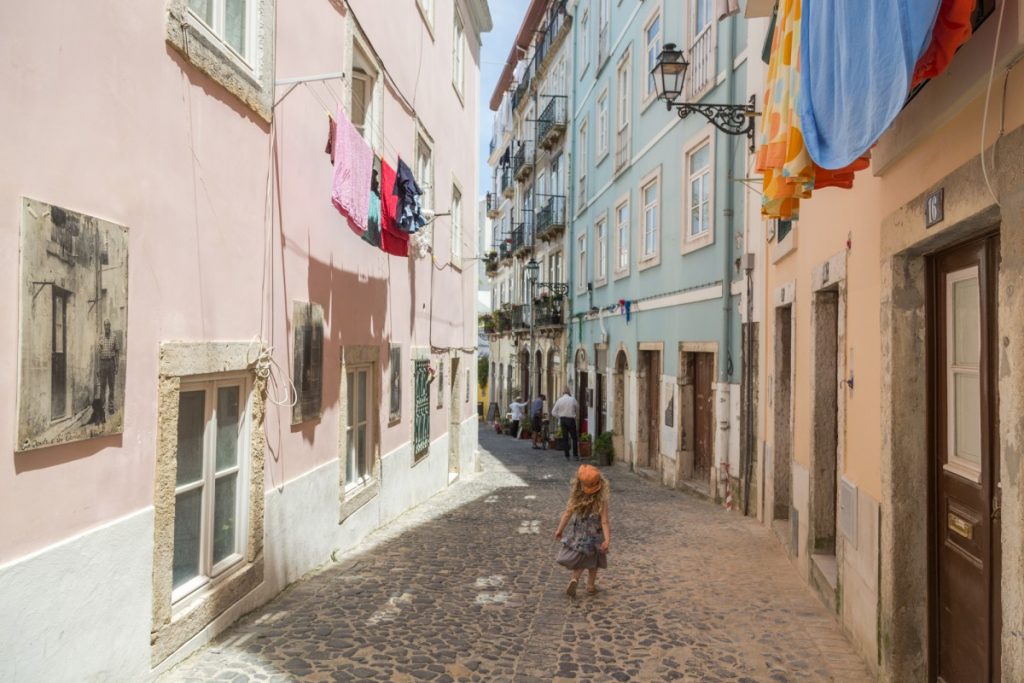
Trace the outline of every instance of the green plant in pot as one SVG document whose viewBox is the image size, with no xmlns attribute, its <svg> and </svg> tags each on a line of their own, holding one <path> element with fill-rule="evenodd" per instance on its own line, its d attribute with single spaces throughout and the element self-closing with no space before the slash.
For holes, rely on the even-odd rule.
<svg viewBox="0 0 1024 683">
<path fill-rule="evenodd" d="M 587 458 L 591 457 L 592 441 L 592 436 L 588 433 L 582 433 L 579 438 L 579 450 L 581 458 Z"/>
<path fill-rule="evenodd" d="M 613 431 L 606 431 L 599 435 L 594 443 L 594 450 L 599 465 L 611 465 L 614 459 Z"/>
</svg>

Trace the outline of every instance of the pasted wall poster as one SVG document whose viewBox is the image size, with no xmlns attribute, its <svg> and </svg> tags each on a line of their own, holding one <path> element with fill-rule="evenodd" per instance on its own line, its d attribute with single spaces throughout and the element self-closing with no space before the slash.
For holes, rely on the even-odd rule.
<svg viewBox="0 0 1024 683">
<path fill-rule="evenodd" d="M 402 398 L 401 389 L 401 344 L 391 344 L 389 361 L 390 365 L 390 401 L 389 422 L 393 423 L 401 420 L 401 402 Z"/>
<path fill-rule="evenodd" d="M 17 451 L 25 451 L 123 432 L 127 336 L 128 272 L 128 229 L 116 224 L 29 198 L 23 199 L 21 233 L 21 305 Z"/>
<path fill-rule="evenodd" d="M 297 400 L 293 408 L 292 423 L 295 424 L 320 417 L 321 413 L 323 374 L 323 341 L 324 335 L 323 308 L 318 304 L 299 301 L 293 301 L 294 359 L 293 379 L 297 394 Z"/>
<path fill-rule="evenodd" d="M 674 381 L 663 383 L 663 395 L 662 404 L 666 406 L 664 416 L 664 425 L 667 427 L 673 427 L 675 414 L 675 390 L 676 386 Z"/>
</svg>

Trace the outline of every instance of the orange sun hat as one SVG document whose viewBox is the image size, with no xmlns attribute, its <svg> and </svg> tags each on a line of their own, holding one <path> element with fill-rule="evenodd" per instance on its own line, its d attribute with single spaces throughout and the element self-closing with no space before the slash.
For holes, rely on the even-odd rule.
<svg viewBox="0 0 1024 683">
<path fill-rule="evenodd" d="M 600 490 L 603 484 L 601 472 L 595 467 L 588 464 L 583 464 L 578 468 L 577 477 L 580 482 L 582 490 L 587 494 L 593 494 Z"/>
</svg>

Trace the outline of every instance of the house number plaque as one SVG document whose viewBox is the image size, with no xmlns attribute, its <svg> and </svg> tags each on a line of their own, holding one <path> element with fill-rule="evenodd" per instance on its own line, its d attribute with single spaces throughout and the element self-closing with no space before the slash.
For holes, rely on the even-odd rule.
<svg viewBox="0 0 1024 683">
<path fill-rule="evenodd" d="M 942 187 L 937 190 L 929 194 L 925 200 L 926 229 L 935 225 L 944 219 L 944 191 Z"/>
</svg>

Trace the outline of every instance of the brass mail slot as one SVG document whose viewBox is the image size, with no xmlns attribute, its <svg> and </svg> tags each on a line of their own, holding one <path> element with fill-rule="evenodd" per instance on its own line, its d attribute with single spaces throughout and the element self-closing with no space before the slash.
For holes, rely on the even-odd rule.
<svg viewBox="0 0 1024 683">
<path fill-rule="evenodd" d="M 948 528 L 959 535 L 968 540 L 973 540 L 974 524 L 952 512 L 948 512 Z"/>
</svg>

